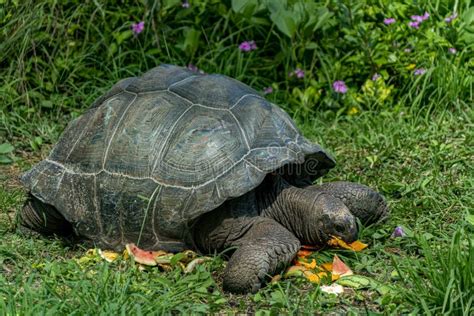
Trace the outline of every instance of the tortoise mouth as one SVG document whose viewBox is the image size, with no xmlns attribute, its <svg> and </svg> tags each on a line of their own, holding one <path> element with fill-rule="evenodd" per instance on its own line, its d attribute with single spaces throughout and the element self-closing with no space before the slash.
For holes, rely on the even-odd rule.
<svg viewBox="0 0 474 316">
<path fill-rule="evenodd" d="M 323 230 L 319 229 L 318 230 L 318 237 L 319 241 L 318 242 L 322 245 L 326 245 L 329 240 L 331 239 L 330 235 L 324 232 Z"/>
<path fill-rule="evenodd" d="M 329 241 L 335 237 L 340 239 L 346 242 L 352 242 L 357 239 L 358 233 L 357 224 L 351 218 L 347 218 L 343 221 L 333 221 L 324 223 L 324 221 L 320 221 L 318 228 L 314 231 L 316 231 L 316 240 L 314 240 L 316 244 L 324 246 L 328 244 Z"/>
<path fill-rule="evenodd" d="M 323 246 L 327 245 L 327 243 L 331 238 L 331 236 L 327 233 L 324 231 L 323 227 L 320 222 L 320 224 L 319 227 L 314 230 L 315 234 L 309 238 L 311 242 L 310 241 L 311 245 L 319 246 Z"/>
</svg>

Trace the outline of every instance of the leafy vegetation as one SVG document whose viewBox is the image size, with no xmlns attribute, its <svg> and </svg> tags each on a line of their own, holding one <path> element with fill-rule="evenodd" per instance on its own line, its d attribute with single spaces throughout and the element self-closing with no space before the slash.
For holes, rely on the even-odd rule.
<svg viewBox="0 0 474 316">
<path fill-rule="evenodd" d="M 474 310 L 473 293 L 474 228 L 472 222 L 474 199 L 470 190 L 474 185 L 474 132 L 473 82 L 474 8 L 469 1 L 331 1 L 304 0 L 272 1 L 268 0 L 138 1 L 18 1 L 0 0 L 0 255 L 0 314 L 74 313 L 79 314 L 105 313 L 230 312 L 255 312 L 260 314 L 332 312 L 353 314 L 362 312 L 448 314 L 470 315 Z M 77 261 L 86 253 L 84 247 L 66 241 L 19 235 L 15 229 L 15 212 L 21 208 L 25 195 L 16 177 L 47 154 L 68 122 L 79 115 L 114 83 L 125 77 L 135 76 L 161 63 L 172 63 L 211 73 L 223 73 L 249 84 L 292 115 L 304 134 L 333 152 L 340 164 L 323 181 L 342 179 L 364 183 L 380 190 L 390 201 L 392 217 L 383 224 L 362 229 L 360 238 L 371 245 L 362 252 L 324 250 L 314 255 L 317 260 L 326 260 L 336 253 L 357 273 L 377 281 L 366 287 L 349 291 L 338 297 L 321 292 L 319 287 L 304 280 L 283 280 L 268 286 L 255 295 L 236 296 L 223 293 L 219 287 L 225 261 L 218 255 L 191 274 L 184 274 L 178 269 L 166 272 L 150 269 L 143 272 L 129 262 Z M 406 236 L 397 238 L 390 237 L 396 226 L 401 226 Z M 389 286 L 390 290 L 381 290 L 380 284 Z"/>
</svg>

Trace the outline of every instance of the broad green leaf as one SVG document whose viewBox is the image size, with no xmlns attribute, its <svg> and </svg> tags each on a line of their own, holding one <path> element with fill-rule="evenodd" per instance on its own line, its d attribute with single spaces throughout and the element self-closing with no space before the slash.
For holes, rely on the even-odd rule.
<svg viewBox="0 0 474 316">
<path fill-rule="evenodd" d="M 252 16 L 255 11 L 256 7 L 257 9 L 258 4 L 257 0 L 232 0 L 232 8 L 234 12 L 242 14 L 246 16 Z"/>
<path fill-rule="evenodd" d="M 15 149 L 14 148 L 10 143 L 4 143 L 0 145 L 0 154 L 6 154 L 11 152 Z"/>
<path fill-rule="evenodd" d="M 125 40 L 129 38 L 133 35 L 133 32 L 131 30 L 127 30 L 123 32 L 122 32 L 115 36 L 118 45 L 119 45 Z"/>
<path fill-rule="evenodd" d="M 470 214 L 466 215 L 466 221 L 470 224 L 474 226 L 474 214 Z"/>
<path fill-rule="evenodd" d="M 108 47 L 108 56 L 111 57 L 117 52 L 117 48 L 118 48 L 116 43 L 111 43 Z"/>
<path fill-rule="evenodd" d="M 474 32 L 472 33 L 471 33 L 466 30 L 464 30 L 459 37 L 459 42 L 464 43 L 465 43 L 466 46 L 470 46 L 474 44 Z"/>
<path fill-rule="evenodd" d="M 200 35 L 201 35 L 201 32 L 193 28 L 188 28 L 184 30 L 184 40 L 183 42 L 176 45 L 176 47 L 177 47 L 188 54 L 191 55 L 195 52 L 198 47 Z"/>
<path fill-rule="evenodd" d="M 163 8 L 166 10 L 171 8 L 174 7 L 178 6 L 181 2 L 181 0 L 164 0 L 162 1 L 163 5 Z"/>
<path fill-rule="evenodd" d="M 318 45 L 314 42 L 309 42 L 309 43 L 305 45 L 305 49 L 311 50 L 319 48 L 318 47 Z"/>
<path fill-rule="evenodd" d="M 250 23 L 257 25 L 264 25 L 266 26 L 271 25 L 271 24 L 269 20 L 265 18 L 255 17 L 253 17 L 250 19 Z"/>
<path fill-rule="evenodd" d="M 161 53 L 161 50 L 157 48 L 153 48 L 151 49 L 150 49 L 145 52 L 147 56 L 148 55 L 157 55 Z"/>
<path fill-rule="evenodd" d="M 38 151 L 43 143 L 43 141 L 41 137 L 37 136 L 32 140 L 30 140 L 30 145 L 34 151 Z"/>
<path fill-rule="evenodd" d="M 0 155 L 0 164 L 8 164 L 12 162 L 13 162 L 9 157 L 2 155 Z"/>
<path fill-rule="evenodd" d="M 350 275 L 342 277 L 335 282 L 340 285 L 356 289 L 367 288 L 371 286 L 372 282 L 373 281 L 369 278 L 364 276 L 356 275 Z"/>
<path fill-rule="evenodd" d="M 469 25 L 470 24 L 474 21 L 474 7 L 471 7 L 471 8 L 464 12 L 462 16 L 462 20 L 467 24 Z"/>
<path fill-rule="evenodd" d="M 171 258 L 170 263 L 170 264 L 174 266 L 175 265 L 186 256 L 185 255 L 184 253 L 178 253 L 176 254 Z"/>
<path fill-rule="evenodd" d="M 263 2 L 265 6 L 272 14 L 277 13 L 283 11 L 287 8 L 287 1 L 285 0 L 281 0 L 277 1 L 273 0 L 265 0 Z"/>
<path fill-rule="evenodd" d="M 287 11 L 279 11 L 279 12 L 271 14 L 270 18 L 280 31 L 286 35 L 291 38 L 293 37 L 296 31 L 296 24 L 293 18 L 291 13 Z"/>
<path fill-rule="evenodd" d="M 317 15 L 316 13 L 317 18 L 317 22 L 314 26 L 312 32 L 316 31 L 316 30 L 324 28 L 324 27 L 329 21 L 334 14 L 331 12 L 326 8 L 320 8 L 318 11 Z"/>
<path fill-rule="evenodd" d="M 356 275 L 350 275 L 339 278 L 336 282 L 338 284 L 355 289 L 359 289 L 370 288 L 377 291 L 382 295 L 384 295 L 394 291 L 394 288 L 388 285 L 383 284 L 376 280 L 366 276 Z"/>
<path fill-rule="evenodd" d="M 53 106 L 53 105 L 52 101 L 48 100 L 42 100 L 41 102 L 41 106 L 45 108 L 52 108 Z"/>
</svg>

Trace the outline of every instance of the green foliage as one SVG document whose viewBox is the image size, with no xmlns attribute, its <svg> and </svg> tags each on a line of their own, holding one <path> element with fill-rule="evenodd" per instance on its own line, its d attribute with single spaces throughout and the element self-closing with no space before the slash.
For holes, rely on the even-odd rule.
<svg viewBox="0 0 474 316">
<path fill-rule="evenodd" d="M 432 244 L 422 236 L 417 237 L 418 242 L 421 246 L 422 257 L 410 261 L 411 265 L 409 268 L 404 267 L 399 269 L 400 276 L 405 279 L 408 289 L 405 294 L 408 300 L 416 304 L 420 304 L 419 310 L 426 314 L 431 314 L 470 315 L 474 309 L 474 264 L 474 240 L 471 235 L 460 227 L 454 234 L 448 248 L 440 245 Z"/>
<path fill-rule="evenodd" d="M 235 77 L 259 89 L 268 86 L 274 86 L 274 98 L 290 112 L 302 117 L 327 109 L 354 114 L 362 110 L 409 106 L 426 107 L 434 99 L 448 107 L 472 99 L 474 58 L 472 54 L 474 31 L 473 11 L 468 0 L 452 3 L 446 0 L 436 4 L 366 0 L 362 1 L 328 1 L 306 0 L 294 1 L 244 0 L 222 1 L 215 0 L 191 1 L 189 8 L 183 8 L 178 0 L 146 1 L 125 1 L 118 6 L 114 1 L 89 2 L 66 1 L 5 1 L 0 10 L 0 56 L 1 74 L 0 89 L 1 119 L 0 136 L 11 139 L 21 135 L 32 140 L 30 145 L 35 151 L 40 144 L 33 138 L 39 136 L 43 141 L 53 142 L 61 131 L 48 126 L 47 120 L 67 121 L 76 116 L 113 83 L 122 78 L 137 75 L 160 63 L 193 64 L 207 72 L 219 72 Z M 416 29 L 408 26 L 410 15 L 421 14 L 426 11 L 432 15 Z M 330 85 L 337 80 L 344 80 L 350 90 L 345 94 L 336 94 Z M 239 52 L 238 45 L 245 40 L 254 40 L 258 48 L 251 52 Z M 133 34 L 131 24 L 144 20 L 145 26 L 143 33 Z M 305 78 L 287 77 L 296 67 L 305 70 Z M 459 16 L 449 24 L 443 20 L 454 12 Z M 382 21 L 388 17 L 396 18 L 395 24 L 385 25 Z M 414 69 L 427 69 L 423 76 L 413 76 Z M 382 76 L 374 84 L 371 79 L 376 72 Z M 457 54 L 450 54 L 448 48 L 457 48 Z"/>
<path fill-rule="evenodd" d="M 14 152 L 14 147 L 9 143 L 2 143 L 4 144 L 0 144 L 0 164 L 4 164 L 12 162 L 13 160 L 11 157 L 13 150 Z"/>
</svg>

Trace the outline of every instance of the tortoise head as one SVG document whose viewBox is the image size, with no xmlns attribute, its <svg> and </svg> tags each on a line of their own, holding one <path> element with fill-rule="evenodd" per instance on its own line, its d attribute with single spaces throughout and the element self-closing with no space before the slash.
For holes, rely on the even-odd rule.
<svg viewBox="0 0 474 316">
<path fill-rule="evenodd" d="M 291 229 L 302 243 L 308 245 L 327 245 L 327 242 L 333 237 L 337 237 L 347 242 L 351 242 L 357 239 L 357 227 L 356 220 L 347 207 L 342 201 L 329 194 L 322 192 L 315 193 L 309 190 L 298 188 L 296 194 L 290 198 L 291 212 L 295 212 L 295 224 Z"/>
<path fill-rule="evenodd" d="M 357 239 L 358 230 L 355 217 L 351 213 L 345 204 L 340 200 L 326 193 L 318 193 L 314 196 L 313 192 L 314 197 L 311 208 L 307 214 L 306 224 L 308 233 L 308 242 L 315 244 L 319 244 L 326 245 L 328 240 L 333 237 L 337 237 L 347 242 L 351 242 Z"/>
</svg>

